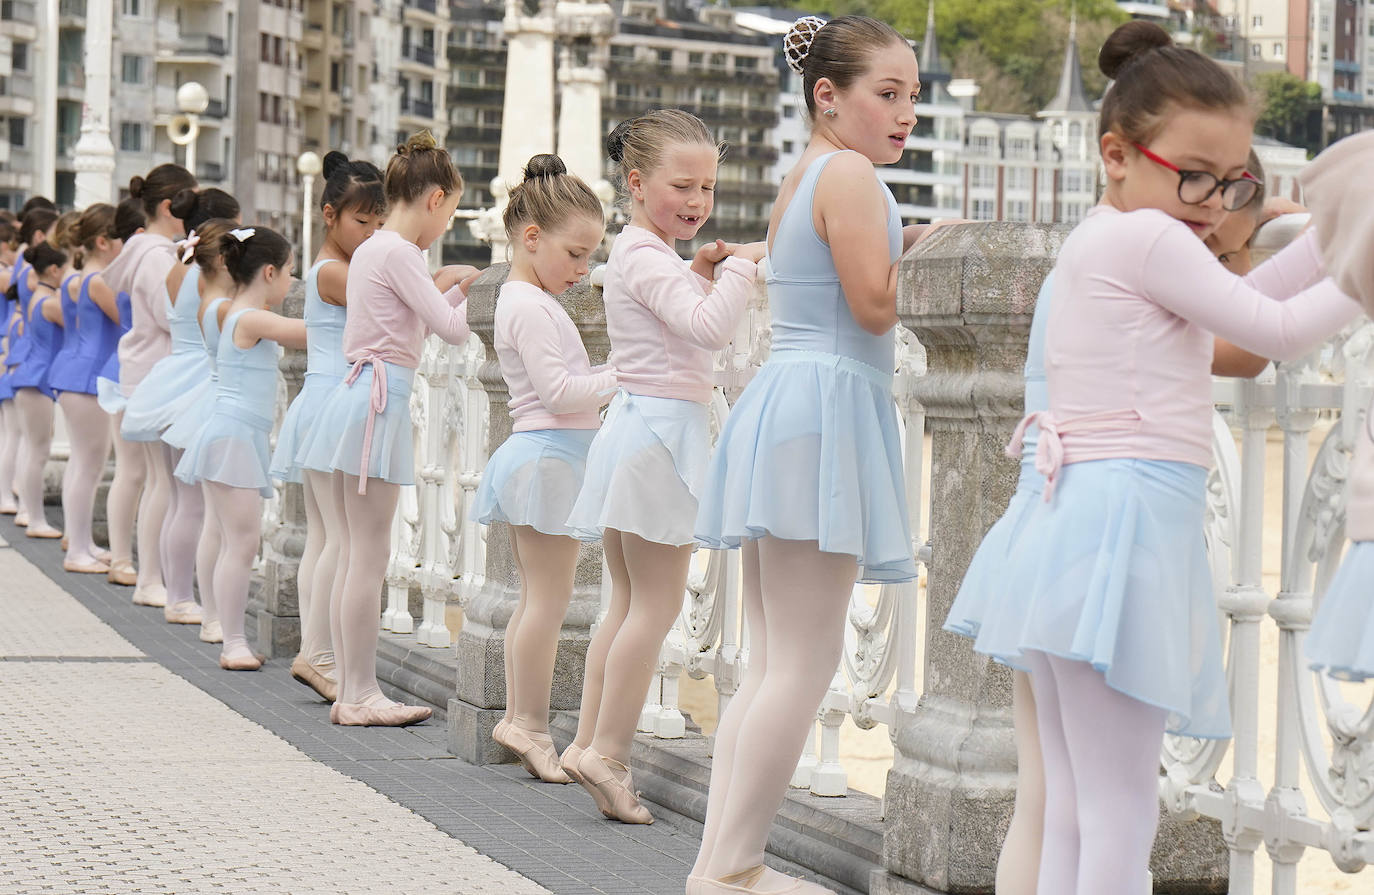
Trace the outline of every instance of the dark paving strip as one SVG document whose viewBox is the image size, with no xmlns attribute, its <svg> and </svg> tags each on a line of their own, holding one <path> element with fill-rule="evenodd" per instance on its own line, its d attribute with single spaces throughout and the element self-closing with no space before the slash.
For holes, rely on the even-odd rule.
<svg viewBox="0 0 1374 895">
<path fill-rule="evenodd" d="M 681 895 L 699 843 L 700 826 L 676 816 L 648 826 L 625 826 L 603 819 L 581 787 L 538 784 L 517 766 L 471 766 L 446 752 L 444 727 L 435 721 L 409 728 L 348 728 L 328 723 L 328 705 L 290 677 L 286 660 L 273 660 L 259 673 L 232 673 L 217 668 L 218 646 L 199 642 L 197 626 L 166 625 L 159 610 L 132 605 L 131 589 L 111 585 L 99 576 L 66 574 L 57 541 L 28 540 L 8 516 L 0 517 L 0 537 L 150 658 L 319 761 L 374 788 L 466 844 L 559 895 Z M 60 513 L 50 506 L 49 520 L 60 526 Z M 417 872 L 423 872 L 423 857 L 418 857 Z"/>
</svg>

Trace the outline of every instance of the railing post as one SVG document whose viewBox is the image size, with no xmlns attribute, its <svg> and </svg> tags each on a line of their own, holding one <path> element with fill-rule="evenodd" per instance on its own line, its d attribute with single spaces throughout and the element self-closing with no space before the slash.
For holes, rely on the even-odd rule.
<svg viewBox="0 0 1374 895">
<path fill-rule="evenodd" d="M 261 576 L 261 605 L 256 606 L 257 649 L 270 658 L 293 657 L 299 649 L 301 630 L 297 586 L 297 574 L 305 537 L 305 512 L 303 492 L 299 484 L 285 483 L 279 493 L 280 515 L 263 534 Z M 278 423 L 303 384 L 306 366 L 306 351 L 287 348 L 278 366 L 285 383 L 286 402 L 276 408 L 275 415 Z M 299 317 L 303 315 L 305 293 L 303 281 L 295 280 L 288 292 L 282 311 L 285 316 Z"/>
<path fill-rule="evenodd" d="M 469 595 L 464 606 L 464 624 L 456 642 L 457 666 L 456 694 L 448 709 L 449 751 L 465 760 L 477 764 L 512 760 L 511 755 L 491 741 L 491 731 L 505 711 L 504 631 L 519 598 L 519 584 L 505 526 L 494 525 L 487 536 L 482 585 Z M 575 711 L 579 708 L 586 651 L 599 603 L 601 559 L 600 545 L 587 545 L 579 557 L 573 598 L 560 634 L 551 697 L 552 711 Z M 506 264 L 494 265 L 473 284 L 468 295 L 468 322 L 484 344 L 487 358 L 478 375 L 488 397 L 488 434 L 485 453 L 487 457 L 510 435 L 509 394 L 499 371 L 494 348 L 494 314 L 498 292 L 509 270 Z M 585 281 L 559 298 L 581 334 L 594 364 L 604 360 L 609 348 L 600 289 Z"/>
</svg>

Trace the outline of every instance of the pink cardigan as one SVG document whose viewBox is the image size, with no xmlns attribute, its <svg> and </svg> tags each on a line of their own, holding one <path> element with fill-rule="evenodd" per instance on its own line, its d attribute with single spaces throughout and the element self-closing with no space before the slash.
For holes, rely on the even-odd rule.
<svg viewBox="0 0 1374 895">
<path fill-rule="evenodd" d="M 714 284 L 695 274 L 670 246 L 644 228 L 628 225 L 616 238 L 607 263 L 604 296 L 608 332 L 612 347 L 610 361 L 622 386 L 631 393 L 705 403 L 711 399 L 713 352 L 728 345 L 754 286 L 756 264 L 733 256 L 723 261 L 721 278 Z"/>
<path fill-rule="evenodd" d="M 167 237 L 145 231 L 130 238 L 119 254 L 102 272 L 102 278 L 115 293 L 127 292 L 131 297 L 132 323 L 130 330 L 121 337 L 117 348 L 120 366 L 120 389 L 128 397 L 156 362 L 170 353 L 171 343 L 167 318 L 168 298 L 166 279 L 176 261 L 174 242 Z"/>
<path fill-rule="evenodd" d="M 595 429 L 599 427 L 598 409 L 618 384 L 614 370 L 593 371 L 578 331 L 562 305 L 545 291 L 527 282 L 509 281 L 502 286 L 495 312 L 494 344 L 502 375 L 510 393 L 509 408 L 515 432 L 545 429 Z"/>
<path fill-rule="evenodd" d="M 1228 272 L 1185 224 L 1156 209 L 1124 213 L 1105 205 L 1094 208 L 1066 240 L 1053 273 L 1055 294 L 1047 331 L 1046 364 L 1051 410 L 1024 419 L 1010 449 L 1019 454 L 1019 437 L 1030 420 L 1039 420 L 1042 433 L 1037 450 L 1037 467 L 1053 481 L 1061 464 L 1109 458 L 1139 458 L 1212 465 L 1212 406 L 1210 369 L 1214 334 L 1255 353 L 1282 360 L 1303 357 L 1359 314 L 1359 308 L 1324 275 L 1316 240 L 1310 232 L 1243 279 Z"/>
</svg>

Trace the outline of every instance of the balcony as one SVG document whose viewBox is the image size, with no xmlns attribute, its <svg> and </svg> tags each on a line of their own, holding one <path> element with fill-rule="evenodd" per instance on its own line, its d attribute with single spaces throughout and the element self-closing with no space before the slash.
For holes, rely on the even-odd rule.
<svg viewBox="0 0 1374 895">
<path fill-rule="evenodd" d="M 425 100 L 408 97 L 402 97 L 400 114 L 428 120 L 434 120 L 434 104 L 432 100 Z"/>
</svg>

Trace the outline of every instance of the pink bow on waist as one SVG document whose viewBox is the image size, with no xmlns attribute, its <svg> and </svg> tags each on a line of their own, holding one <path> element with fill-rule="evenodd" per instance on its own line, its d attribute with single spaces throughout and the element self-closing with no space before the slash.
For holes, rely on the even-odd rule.
<svg viewBox="0 0 1374 895">
<path fill-rule="evenodd" d="M 386 364 L 379 356 L 368 353 L 354 362 L 345 381 L 351 387 L 359 377 L 365 365 L 372 365 L 374 376 L 370 391 L 368 412 L 365 425 L 360 465 L 358 494 L 365 495 L 370 463 L 370 454 L 376 416 L 385 412 L 388 398 Z"/>
<path fill-rule="evenodd" d="M 1044 499 L 1047 503 L 1052 500 L 1058 477 L 1064 463 L 1065 454 L 1063 440 L 1065 434 L 1071 435 L 1086 431 L 1101 431 L 1118 427 L 1122 423 L 1139 423 L 1141 418 L 1136 410 L 1115 410 L 1088 414 L 1060 421 L 1047 411 L 1039 411 L 1026 415 L 1016 426 L 1006 450 L 1008 456 L 1018 458 L 1023 455 L 1025 433 L 1031 424 L 1039 425 L 1040 435 L 1036 446 L 1035 467 L 1045 478 Z"/>
</svg>

